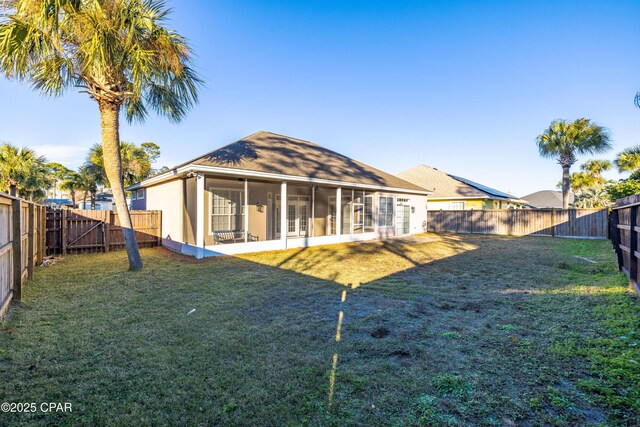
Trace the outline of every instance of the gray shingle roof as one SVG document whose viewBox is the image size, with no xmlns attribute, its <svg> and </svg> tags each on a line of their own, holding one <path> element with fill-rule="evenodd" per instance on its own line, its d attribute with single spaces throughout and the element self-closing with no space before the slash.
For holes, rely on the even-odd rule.
<svg viewBox="0 0 640 427">
<path fill-rule="evenodd" d="M 488 198 L 502 200 L 519 200 L 516 196 L 482 185 L 468 179 L 448 174 L 435 168 L 424 165 L 420 165 L 398 174 L 399 177 L 422 187 L 426 189 L 435 191 L 429 198 Z"/>
<path fill-rule="evenodd" d="M 525 200 L 532 206 L 538 208 L 562 208 L 562 191 L 543 190 L 521 197 Z M 571 205 L 574 201 L 574 194 L 570 192 L 569 197 L 569 202 Z"/>
<path fill-rule="evenodd" d="M 422 187 L 333 151 L 311 142 L 262 131 L 210 152 L 178 167 L 190 164 L 205 166 L 212 166 L 282 175 L 313 178 L 397 188 L 419 191 L 425 191 Z"/>
</svg>

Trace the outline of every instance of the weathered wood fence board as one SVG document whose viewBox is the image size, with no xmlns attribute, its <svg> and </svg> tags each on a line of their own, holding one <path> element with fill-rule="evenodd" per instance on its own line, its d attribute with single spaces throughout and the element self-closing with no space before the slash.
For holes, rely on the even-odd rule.
<svg viewBox="0 0 640 427">
<path fill-rule="evenodd" d="M 439 232 L 467 233 L 524 236 L 523 235 L 604 239 L 608 238 L 608 209 L 508 209 L 506 210 L 448 210 L 428 211 L 427 224 L 428 231 Z"/>
<path fill-rule="evenodd" d="M 629 288 L 640 295 L 640 288 L 638 285 L 638 259 L 640 256 L 638 249 L 638 238 L 640 218 L 639 219 L 640 194 L 637 194 L 616 200 L 616 205 L 612 208 L 612 212 L 610 222 L 610 238 L 614 247 L 617 257 L 619 269 L 629 277 Z"/>
<path fill-rule="evenodd" d="M 102 210 L 86 210 L 56 209 L 48 208 L 47 213 L 47 242 L 46 247 L 48 255 L 75 253 L 83 253 L 104 252 L 124 248 L 124 239 L 117 212 Z M 158 246 L 161 239 L 161 211 L 131 211 L 132 224 L 135 232 L 139 247 Z"/>
<path fill-rule="evenodd" d="M 0 193 L 0 318 L 3 316 L 11 300 L 20 300 L 22 295 L 22 286 L 25 281 L 33 278 L 35 265 L 41 262 L 45 252 L 44 230 L 45 226 L 44 219 L 46 214 L 45 207 Z"/>
</svg>

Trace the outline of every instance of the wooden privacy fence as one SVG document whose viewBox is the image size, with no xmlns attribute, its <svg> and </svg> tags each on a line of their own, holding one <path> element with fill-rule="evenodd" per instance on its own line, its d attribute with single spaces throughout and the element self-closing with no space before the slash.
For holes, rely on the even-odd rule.
<svg viewBox="0 0 640 427">
<path fill-rule="evenodd" d="M 47 255 L 78 253 L 106 252 L 116 249 L 124 249 L 125 243 L 117 212 L 105 210 L 80 210 L 47 208 L 46 225 L 46 251 Z M 161 224 L 162 218 L 161 211 L 142 211 L 134 210 L 130 212 L 133 226 L 139 247 L 158 246 L 161 242 Z"/>
<path fill-rule="evenodd" d="M 640 193 L 617 200 L 615 205 L 612 209 L 610 223 L 610 237 L 616 253 L 618 262 L 619 269 L 625 273 L 629 278 L 629 287 L 640 295 L 640 290 L 638 286 L 638 259 L 640 255 L 638 251 L 638 233 L 640 230 L 638 218 L 638 214 L 640 203 Z"/>
<path fill-rule="evenodd" d="M 0 318 L 3 316 L 11 300 L 20 300 L 22 295 L 22 286 L 25 281 L 33 279 L 34 266 L 42 261 L 45 251 L 45 228 L 46 208 L 24 200 L 0 193 Z"/>
<path fill-rule="evenodd" d="M 427 218 L 427 231 L 436 232 L 469 233 L 523 236 L 523 235 L 604 239 L 608 238 L 608 209 L 508 209 L 506 210 L 450 210 L 428 211 Z"/>
</svg>

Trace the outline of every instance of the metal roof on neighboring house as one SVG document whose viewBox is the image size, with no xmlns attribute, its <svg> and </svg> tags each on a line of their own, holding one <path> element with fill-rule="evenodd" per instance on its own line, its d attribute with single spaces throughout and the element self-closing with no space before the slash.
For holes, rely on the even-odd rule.
<svg viewBox="0 0 640 427">
<path fill-rule="evenodd" d="M 534 207 L 539 208 L 557 208 L 561 209 L 563 207 L 562 200 L 562 191 L 546 190 L 542 190 L 527 195 L 522 197 L 521 198 L 527 201 L 527 203 Z M 569 194 L 569 204 L 573 204 L 574 200 L 574 195 L 571 191 Z"/>
<path fill-rule="evenodd" d="M 484 199 L 488 198 L 500 200 L 508 200 L 516 202 L 524 202 L 515 196 L 486 186 L 462 177 L 451 175 L 432 167 L 424 165 L 420 165 L 398 174 L 399 177 L 434 192 L 428 198 L 433 199 L 480 198 Z"/>
<path fill-rule="evenodd" d="M 380 187 L 402 189 L 424 194 L 428 194 L 427 190 L 417 185 L 311 142 L 268 132 L 261 131 L 177 166 L 169 171 L 127 188 L 131 189 L 149 185 L 164 179 L 170 179 L 186 168 L 208 170 L 214 169 L 220 171 L 227 169 L 240 175 L 243 171 L 256 173 L 261 176 L 283 179 L 287 177 L 298 177 L 313 180 L 358 184 Z"/>
</svg>

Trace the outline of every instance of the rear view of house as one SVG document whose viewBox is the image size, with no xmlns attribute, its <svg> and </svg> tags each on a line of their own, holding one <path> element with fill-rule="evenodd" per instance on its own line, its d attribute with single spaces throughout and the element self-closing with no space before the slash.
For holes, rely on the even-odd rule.
<svg viewBox="0 0 640 427">
<path fill-rule="evenodd" d="M 399 177 L 420 186 L 433 191 L 429 198 L 429 210 L 446 210 L 495 209 L 522 208 L 526 202 L 512 195 L 483 185 L 465 178 L 448 174 L 435 168 L 424 165 L 420 165 L 398 174 Z"/>
<path fill-rule="evenodd" d="M 431 192 L 421 187 L 310 142 L 266 132 L 258 132 L 128 188 L 137 195 L 134 208 L 159 210 L 163 212 L 163 242 L 165 246 L 197 257 L 282 249 L 414 234 L 425 231 L 427 196 Z"/>
</svg>

